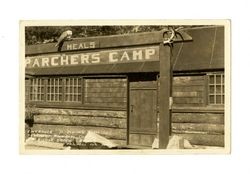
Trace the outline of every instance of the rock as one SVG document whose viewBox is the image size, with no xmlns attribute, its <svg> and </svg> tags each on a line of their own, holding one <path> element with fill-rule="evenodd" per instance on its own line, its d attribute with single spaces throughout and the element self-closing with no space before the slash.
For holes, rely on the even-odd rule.
<svg viewBox="0 0 250 174">
<path fill-rule="evenodd" d="M 168 144 L 167 149 L 194 149 L 195 147 L 191 145 L 189 141 L 186 139 L 185 139 L 182 137 L 175 135 L 173 135 L 170 139 Z"/>
<path fill-rule="evenodd" d="M 171 137 L 170 136 L 169 144 L 168 142 L 167 149 L 184 149 L 184 139 L 181 137 L 174 135 Z"/>
<path fill-rule="evenodd" d="M 152 149 L 158 149 L 159 147 L 159 139 L 157 138 L 155 138 L 152 144 Z"/>
<path fill-rule="evenodd" d="M 99 143 L 110 148 L 117 147 L 117 144 L 116 144 L 102 136 L 99 135 L 93 132 L 89 131 L 88 131 L 84 139 L 83 138 L 83 142 L 88 143 Z"/>
<path fill-rule="evenodd" d="M 187 139 L 184 139 L 184 148 L 187 149 L 194 149 L 194 146 L 192 145 L 191 144 Z"/>
</svg>

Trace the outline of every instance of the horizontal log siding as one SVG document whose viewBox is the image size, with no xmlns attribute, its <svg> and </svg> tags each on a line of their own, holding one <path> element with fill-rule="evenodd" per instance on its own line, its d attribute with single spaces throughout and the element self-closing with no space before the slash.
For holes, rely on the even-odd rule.
<svg viewBox="0 0 250 174">
<path fill-rule="evenodd" d="M 173 78 L 173 107 L 174 107 L 172 115 L 172 130 L 171 128 L 172 134 L 181 136 L 189 140 L 191 144 L 195 145 L 210 146 L 217 146 L 224 147 L 224 112 L 212 112 L 214 111 L 208 109 L 206 101 L 207 90 L 205 80 L 206 80 L 204 75 L 199 76 L 177 76 Z M 204 108 L 207 110 L 200 113 L 200 108 Z M 185 111 L 181 112 L 177 110 L 185 108 Z M 189 112 L 189 108 L 193 108 L 192 112 Z"/>
<path fill-rule="evenodd" d="M 64 109 L 58 109 L 38 108 L 34 117 L 34 123 L 31 129 L 31 136 L 39 140 L 67 143 L 74 141 L 81 142 L 84 138 L 88 130 L 96 133 L 107 138 L 120 145 L 126 145 L 127 119 L 127 115 L 125 111 L 115 111 L 93 110 L 86 110 Z"/>
<path fill-rule="evenodd" d="M 195 145 L 212 146 L 219 146 L 224 147 L 224 114 L 222 113 L 172 113 L 172 133 L 183 137 L 189 140 L 191 144 Z"/>
</svg>

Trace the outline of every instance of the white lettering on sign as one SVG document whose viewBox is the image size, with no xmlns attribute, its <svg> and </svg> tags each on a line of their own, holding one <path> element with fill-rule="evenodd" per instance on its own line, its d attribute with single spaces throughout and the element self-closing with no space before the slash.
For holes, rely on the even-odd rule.
<svg viewBox="0 0 250 174">
<path fill-rule="evenodd" d="M 35 59 L 34 64 L 33 62 L 33 67 L 37 67 L 35 66 L 40 67 L 40 65 L 38 59 Z"/>
<path fill-rule="evenodd" d="M 70 61 L 71 59 L 70 63 L 71 65 L 75 65 L 79 63 L 77 61 L 78 55 L 72 55 Z"/>
<path fill-rule="evenodd" d="M 64 65 L 68 65 L 69 64 L 68 60 L 68 56 L 64 55 L 62 56 L 61 57 L 61 65 L 63 66 Z"/>
<path fill-rule="evenodd" d="M 75 53 L 68 53 L 58 54 L 44 55 L 32 57 L 26 57 L 25 63 L 27 68 L 51 67 L 60 66 L 71 66 L 78 65 L 101 64 L 106 64 L 123 63 L 127 63 L 147 61 L 159 61 L 159 47 L 157 46 L 154 46 L 150 47 L 146 47 L 134 48 L 122 49 L 110 50 L 90 52 L 86 53 L 87 52 Z M 72 44 L 72 49 L 73 49 L 78 46 L 73 44 Z"/>
<path fill-rule="evenodd" d="M 151 56 L 155 54 L 155 49 L 147 49 L 146 52 L 145 57 L 146 59 L 150 59 Z"/>
<path fill-rule="evenodd" d="M 59 65 L 58 62 L 59 57 L 52 57 L 51 60 L 51 65 L 54 66 L 58 66 Z M 56 60 L 58 61 L 55 61 Z"/>
<path fill-rule="evenodd" d="M 49 66 L 49 58 L 43 58 L 42 61 L 42 65 L 43 67 L 48 66 Z"/>
<path fill-rule="evenodd" d="M 129 61 L 129 56 L 127 52 L 124 52 L 121 58 L 121 60 L 122 62 L 125 58 L 126 60 L 124 61 Z"/>
<path fill-rule="evenodd" d="M 75 43 L 69 44 L 71 43 L 66 44 L 66 50 L 79 50 L 84 49 L 88 49 L 92 48 L 90 49 L 96 48 L 96 43 L 94 42 L 83 42 L 79 43 Z"/>
<path fill-rule="evenodd" d="M 96 53 L 92 55 L 92 63 L 100 63 L 100 54 L 98 53 Z"/>
<path fill-rule="evenodd" d="M 89 63 L 89 55 L 84 54 L 82 55 L 81 56 L 81 64 Z"/>
<path fill-rule="evenodd" d="M 25 66 L 28 67 L 30 65 L 31 61 L 31 59 L 26 59 L 25 62 Z"/>
<path fill-rule="evenodd" d="M 117 62 L 119 60 L 115 58 L 114 59 L 114 55 L 117 55 L 117 52 L 113 52 L 109 53 L 109 62 L 113 63 L 111 62 Z"/>
<path fill-rule="evenodd" d="M 142 50 L 138 50 L 140 51 L 133 51 L 133 58 L 131 59 L 136 60 L 142 60 Z"/>
</svg>

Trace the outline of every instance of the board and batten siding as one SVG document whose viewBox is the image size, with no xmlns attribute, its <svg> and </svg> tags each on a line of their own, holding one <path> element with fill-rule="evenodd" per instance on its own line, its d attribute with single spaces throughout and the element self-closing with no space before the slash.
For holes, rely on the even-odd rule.
<svg viewBox="0 0 250 174">
<path fill-rule="evenodd" d="M 214 112 L 213 106 L 209 106 L 210 109 L 208 109 L 208 105 L 206 99 L 207 98 L 206 77 L 204 74 L 199 76 L 177 76 L 173 78 L 173 101 L 172 124 L 172 134 L 178 135 L 189 140 L 191 144 L 195 145 L 206 146 L 217 146 L 224 147 L 224 112 Z"/>
</svg>

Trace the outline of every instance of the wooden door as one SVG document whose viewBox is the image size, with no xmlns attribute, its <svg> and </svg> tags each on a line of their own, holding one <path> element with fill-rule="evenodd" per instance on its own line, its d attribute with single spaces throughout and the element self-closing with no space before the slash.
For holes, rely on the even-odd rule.
<svg viewBox="0 0 250 174">
<path fill-rule="evenodd" d="M 156 87 L 156 82 L 150 81 L 150 82 L 146 81 L 147 82 L 134 82 L 130 83 L 130 92 L 129 115 L 129 143 L 130 145 L 139 146 L 145 146 L 151 147 L 154 140 L 156 136 L 157 129 L 156 108 L 156 100 L 157 96 Z"/>
</svg>

